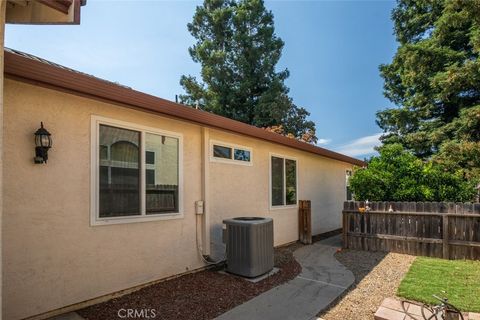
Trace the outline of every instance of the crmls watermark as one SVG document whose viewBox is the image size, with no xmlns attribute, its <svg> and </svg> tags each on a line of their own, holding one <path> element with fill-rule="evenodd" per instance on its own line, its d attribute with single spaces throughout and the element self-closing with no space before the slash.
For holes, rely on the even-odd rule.
<svg viewBox="0 0 480 320">
<path fill-rule="evenodd" d="M 123 308 L 118 310 L 117 314 L 119 318 L 124 319 L 152 319 L 156 318 L 157 314 L 157 313 L 156 309 L 151 309 L 147 308 L 143 309 L 129 309 L 131 308 L 125 309 Z"/>
</svg>

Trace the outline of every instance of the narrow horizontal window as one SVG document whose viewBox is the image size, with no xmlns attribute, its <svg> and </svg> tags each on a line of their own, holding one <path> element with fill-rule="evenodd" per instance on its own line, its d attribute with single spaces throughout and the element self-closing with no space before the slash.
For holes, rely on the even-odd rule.
<svg viewBox="0 0 480 320">
<path fill-rule="evenodd" d="M 252 152 L 251 148 L 239 146 L 232 144 L 214 141 L 211 141 L 211 161 L 216 161 L 226 163 L 238 164 L 247 165 L 251 165 L 252 161 Z"/>
</svg>

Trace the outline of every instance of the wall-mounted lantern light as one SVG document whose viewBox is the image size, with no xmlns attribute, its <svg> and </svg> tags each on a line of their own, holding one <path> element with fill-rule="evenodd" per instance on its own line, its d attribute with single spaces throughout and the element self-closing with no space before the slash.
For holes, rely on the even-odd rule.
<svg viewBox="0 0 480 320">
<path fill-rule="evenodd" d="M 41 126 L 35 133 L 35 146 L 36 144 L 34 161 L 37 165 L 38 164 L 46 163 L 48 159 L 48 149 L 51 148 L 52 144 L 51 134 L 43 127 L 43 122 L 41 122 Z"/>
</svg>

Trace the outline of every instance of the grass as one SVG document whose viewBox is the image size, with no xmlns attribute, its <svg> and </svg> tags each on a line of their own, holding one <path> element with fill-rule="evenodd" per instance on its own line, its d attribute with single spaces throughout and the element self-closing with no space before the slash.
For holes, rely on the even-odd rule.
<svg viewBox="0 0 480 320">
<path fill-rule="evenodd" d="M 438 296 L 447 296 L 450 302 L 462 311 L 480 312 L 480 261 L 456 260 L 447 260 L 432 258 L 418 257 L 413 263 L 398 289 L 397 295 L 404 298 L 431 304 L 435 304 L 439 301 L 432 297 L 432 293 Z M 446 295 L 441 292 L 446 290 Z"/>
</svg>

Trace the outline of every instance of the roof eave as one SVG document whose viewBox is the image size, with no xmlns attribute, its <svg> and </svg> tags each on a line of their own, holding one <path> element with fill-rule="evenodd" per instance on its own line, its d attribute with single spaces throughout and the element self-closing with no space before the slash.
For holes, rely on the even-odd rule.
<svg viewBox="0 0 480 320">
<path fill-rule="evenodd" d="M 66 90 L 72 92 L 118 103 L 136 108 L 201 124 L 205 126 L 228 131 L 268 141 L 319 155 L 325 157 L 359 166 L 365 166 L 366 162 L 339 153 L 280 135 L 237 121 L 200 110 L 195 109 L 144 93 L 81 73 L 29 58 L 5 50 L 5 75 L 29 81 L 33 81 L 40 85 L 45 85 Z"/>
</svg>

